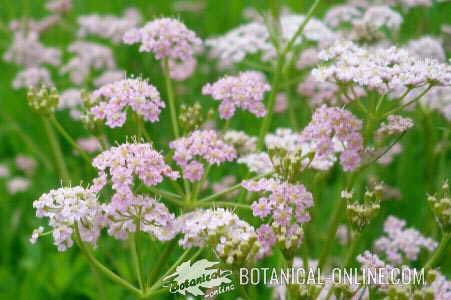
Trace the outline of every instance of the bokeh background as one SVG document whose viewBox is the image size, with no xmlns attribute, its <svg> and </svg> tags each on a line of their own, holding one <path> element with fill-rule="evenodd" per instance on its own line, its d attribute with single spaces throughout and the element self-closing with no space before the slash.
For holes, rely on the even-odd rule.
<svg viewBox="0 0 451 300">
<path fill-rule="evenodd" d="M 132 297 L 103 278 L 94 276 L 86 260 L 75 246 L 65 253 L 59 253 L 48 238 L 43 238 L 35 246 L 28 243 L 33 228 L 43 224 L 41 220 L 35 219 L 32 203 L 41 194 L 61 184 L 56 172 L 48 141 L 43 131 L 42 120 L 28 108 L 25 89 L 15 90 L 10 87 L 19 67 L 0 60 L 0 163 L 9 166 L 13 175 L 25 175 L 15 168 L 14 159 L 20 154 L 33 157 L 38 161 L 37 169 L 30 177 L 31 185 L 28 190 L 11 195 L 6 188 L 6 179 L 0 177 L 0 299 L 117 299 L 127 299 Z M 445 136 L 443 132 L 451 128 L 438 116 L 434 117 L 430 134 L 424 134 L 421 126 L 422 118 L 419 114 L 415 119 L 419 128 L 412 130 L 403 137 L 404 152 L 389 167 L 373 171 L 387 184 L 398 188 L 401 195 L 400 199 L 384 203 L 381 214 L 366 233 L 367 239 L 361 243 L 360 250 L 370 247 L 375 237 L 381 233 L 383 220 L 390 213 L 406 220 L 409 226 L 420 228 L 427 235 L 436 235 L 436 227 L 427 223 L 429 212 L 425 198 L 426 193 L 439 184 L 438 179 L 451 176 L 451 157 L 448 151 L 432 164 L 427 158 L 428 146 L 437 144 Z M 71 41 L 76 40 L 76 21 L 78 16 L 92 13 L 121 15 L 125 8 L 133 7 L 138 8 L 146 21 L 162 16 L 177 16 L 202 38 L 221 34 L 244 22 L 243 11 L 246 7 L 268 8 L 268 1 L 242 1 L 238 0 L 216 1 L 189 1 L 191 5 L 201 7 L 200 11 L 191 11 L 183 8 L 187 1 L 151 0 L 74 0 L 74 7 L 65 20 L 65 26 L 56 26 L 44 34 L 42 41 L 45 45 L 65 49 Z M 400 43 L 426 35 L 442 36 L 442 25 L 451 23 L 451 2 L 444 1 L 427 8 L 415 8 L 405 14 L 399 38 Z M 90 37 L 86 38 L 112 47 L 118 67 L 132 74 L 145 77 L 160 90 L 164 100 L 163 78 L 158 64 L 150 54 L 139 53 L 136 46 L 115 45 L 106 40 Z M 48 15 L 43 0 L 0 0 L 0 56 L 9 46 L 13 37 L 6 28 L 11 20 L 31 17 L 37 19 Z M 201 96 L 201 88 L 205 83 L 216 80 L 222 73 L 209 67 L 205 57 L 199 57 L 200 66 L 192 78 L 177 84 L 178 101 L 185 103 L 201 102 L 205 110 L 216 105 L 207 97 Z M 339 173 L 337 169 L 329 175 L 319 200 L 319 213 L 315 221 L 314 232 L 319 241 L 313 245 L 313 257 L 317 256 L 324 239 L 325 231 L 340 185 Z M 100 259 L 126 277 L 133 278 L 125 245 L 105 238 L 100 244 Z M 73 183 L 87 182 L 94 176 L 82 159 L 74 154 L 69 144 L 61 138 L 60 140 Z M 169 123 L 169 110 L 164 110 L 162 121 L 147 126 L 147 130 L 160 149 L 167 149 L 167 144 L 171 137 Z M 250 134 L 257 134 L 260 121 L 244 113 L 239 113 L 231 122 L 231 127 L 243 129 Z M 89 135 L 80 123 L 72 120 L 66 112 L 58 112 L 57 117 L 70 134 L 77 138 Z M 302 97 L 295 94 L 295 104 L 301 129 L 308 121 L 309 109 Z M 111 141 L 124 142 L 127 135 L 133 134 L 132 128 L 125 128 L 106 131 Z M 231 173 L 245 176 L 245 167 L 230 166 L 220 171 L 213 171 L 212 181 Z M 163 245 L 155 243 L 148 246 L 146 261 L 150 269 L 157 259 Z M 313 1 L 279 1 L 295 12 L 306 12 Z M 67 77 L 59 75 L 58 70 L 50 68 L 55 85 L 61 90 L 72 85 Z M 289 121 L 285 114 L 276 114 L 273 127 L 289 127 Z M 323 0 L 315 16 L 321 18 L 330 6 L 341 2 Z M 448 254 L 442 267 L 446 275 L 451 275 L 451 258 Z M 62 60 L 66 60 L 71 56 L 66 51 Z M 333 253 L 340 253 L 341 249 L 336 247 Z M 249 69 L 245 64 L 238 69 Z M 270 293 L 265 289 L 262 295 Z M 168 298 L 174 295 L 161 295 Z M 86 86 L 88 90 L 94 87 Z"/>
</svg>

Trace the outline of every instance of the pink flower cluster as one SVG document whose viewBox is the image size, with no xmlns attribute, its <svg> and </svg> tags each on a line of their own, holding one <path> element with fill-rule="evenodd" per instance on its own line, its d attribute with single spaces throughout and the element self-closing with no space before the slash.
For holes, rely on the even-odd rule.
<svg viewBox="0 0 451 300">
<path fill-rule="evenodd" d="M 108 229 L 108 234 L 118 239 L 123 240 L 127 239 L 129 234 L 138 231 L 147 233 L 159 240 L 164 241 L 172 239 L 177 232 L 174 214 L 170 213 L 166 206 L 155 199 L 147 196 L 139 195 L 133 195 L 129 200 L 126 206 L 120 209 L 119 209 L 113 204 L 108 205 L 104 208 L 108 216 L 108 221 L 107 225 Z"/>
<path fill-rule="evenodd" d="M 90 35 L 95 35 L 104 38 L 111 39 L 115 43 L 121 42 L 124 34 L 129 30 L 138 26 L 142 18 L 140 12 L 136 9 L 130 8 L 125 10 L 123 16 L 119 17 L 112 15 L 101 15 L 95 14 L 85 15 L 78 17 L 77 21 L 79 25 L 78 36 L 83 37 Z"/>
<path fill-rule="evenodd" d="M 287 249 L 295 249 L 300 246 L 303 235 L 301 225 L 309 221 L 310 216 L 307 210 L 313 206 L 313 197 L 311 193 L 307 191 L 304 185 L 286 183 L 276 179 L 261 179 L 258 181 L 243 181 L 242 186 L 246 189 L 252 192 L 263 192 L 265 195 L 252 204 L 253 215 L 263 219 L 271 215 L 271 225 L 265 224 L 260 227 L 257 231 L 258 238 L 264 253 L 269 254 L 272 248 L 276 242 L 280 242 L 282 246 Z"/>
<path fill-rule="evenodd" d="M 183 137 L 171 142 L 170 144 L 170 148 L 175 150 L 173 158 L 183 170 L 183 177 L 192 182 L 199 181 L 204 173 L 204 168 L 202 163 L 195 159 L 197 156 L 203 159 L 210 165 L 216 164 L 218 165 L 226 161 L 231 161 L 236 158 L 236 152 L 234 148 L 222 141 L 214 130 L 196 130 L 187 137 Z"/>
<path fill-rule="evenodd" d="M 116 66 L 113 55 L 112 50 L 105 46 L 96 43 L 83 41 L 77 41 L 70 44 L 67 50 L 75 55 L 61 68 L 61 74 L 69 74 L 71 81 L 78 85 L 82 84 L 88 77 L 93 69 L 98 70 L 102 69 L 113 70 L 117 67 Z"/>
<path fill-rule="evenodd" d="M 176 19 L 168 18 L 160 18 L 148 23 L 140 29 L 132 29 L 126 32 L 123 38 L 124 42 L 127 44 L 141 43 L 140 50 L 142 52 L 153 52 L 158 60 L 166 57 L 171 59 L 184 61 L 193 57 L 193 53 L 195 48 L 201 45 L 201 41 L 194 32 L 190 30 L 182 23 Z"/>
<path fill-rule="evenodd" d="M 90 136 L 92 137 L 80 138 L 76 140 L 78 141 L 76 141 L 79 147 L 83 150 L 89 153 L 93 153 L 98 151 L 101 150 L 101 145 L 99 141 L 96 137 Z"/>
<path fill-rule="evenodd" d="M 211 95 L 216 100 L 221 101 L 219 109 L 221 119 L 230 119 L 234 114 L 237 107 L 241 108 L 250 112 L 261 118 L 267 113 L 263 101 L 264 93 L 272 89 L 266 81 L 263 74 L 255 71 L 241 72 L 238 76 L 227 76 L 218 80 L 214 83 L 205 85 L 202 91 L 204 95 Z"/>
<path fill-rule="evenodd" d="M 50 73 L 47 68 L 41 67 L 30 67 L 18 72 L 12 84 L 15 89 L 23 88 L 38 87 L 42 85 L 49 86 L 53 86 L 53 82 L 52 82 Z"/>
<path fill-rule="evenodd" d="M 134 112 L 141 116 L 146 120 L 153 122 L 159 121 L 160 110 L 166 106 L 160 99 L 160 95 L 156 88 L 145 80 L 139 79 L 125 79 L 104 86 L 93 92 L 92 97 L 101 99 L 98 104 L 91 108 L 91 112 L 95 119 L 101 120 L 106 119 L 106 123 L 110 128 L 120 127 L 126 122 L 126 113 L 123 108 L 130 106 Z"/>
<path fill-rule="evenodd" d="M 412 228 L 404 229 L 406 222 L 402 220 L 400 220 L 393 216 L 389 216 L 385 222 L 384 226 L 384 230 L 387 235 L 380 238 L 375 242 L 375 248 L 380 252 L 385 254 L 389 262 L 396 264 L 402 264 L 405 257 L 411 261 L 416 260 L 422 247 L 429 251 L 433 251 L 437 246 L 437 242 L 431 239 L 425 237 L 418 231 Z"/>
<path fill-rule="evenodd" d="M 147 186 L 153 186 L 163 182 L 163 175 L 176 180 L 179 176 L 178 172 L 174 171 L 165 163 L 162 155 L 158 152 L 154 150 L 150 144 L 134 144 L 127 143 L 110 149 L 99 154 L 93 161 L 93 166 L 99 170 L 99 176 L 93 182 L 92 191 L 98 192 L 106 185 L 108 172 L 111 177 L 112 189 L 116 192 L 111 201 L 118 207 L 124 207 L 133 197 L 131 189 L 135 181 L 135 175 Z"/>
<path fill-rule="evenodd" d="M 103 211 L 103 207 L 97 200 L 96 194 L 79 186 L 68 188 L 61 188 L 42 195 L 39 199 L 33 202 L 33 206 L 36 210 L 36 216 L 40 218 L 49 217 L 49 224 L 52 228 L 54 243 L 58 248 L 59 251 L 64 251 L 73 245 L 72 235 L 74 234 L 77 225 L 82 240 L 95 245 L 106 220 Z M 44 230 L 39 230 L 33 233 L 33 242 L 38 238 L 35 236 Z"/>
<path fill-rule="evenodd" d="M 36 67 L 44 64 L 48 64 L 58 66 L 61 62 L 61 51 L 56 48 L 45 47 L 39 40 L 39 34 L 35 32 L 30 32 L 26 33 L 19 31 L 14 34 L 13 41 L 9 49 L 5 53 L 3 57 L 5 61 L 17 64 L 28 68 L 31 67 Z"/>
<path fill-rule="evenodd" d="M 358 119 L 350 112 L 344 109 L 335 107 L 328 107 L 324 105 L 315 111 L 309 124 L 302 132 L 300 138 L 302 142 L 314 143 L 316 147 L 315 156 L 321 157 L 333 155 L 335 151 L 334 140 L 336 140 L 343 145 L 343 150 L 340 156 L 340 162 L 344 170 L 348 172 L 353 170 L 360 166 L 361 158 L 361 153 L 363 149 L 363 139 L 360 133 L 362 126 L 362 122 Z"/>
</svg>

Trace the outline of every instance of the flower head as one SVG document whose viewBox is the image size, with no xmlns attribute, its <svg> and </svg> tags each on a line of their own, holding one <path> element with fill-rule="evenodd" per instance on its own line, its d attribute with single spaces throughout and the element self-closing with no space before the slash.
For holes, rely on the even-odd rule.
<svg viewBox="0 0 451 300">
<path fill-rule="evenodd" d="M 141 42 L 140 51 L 145 52 L 153 52 L 158 60 L 166 57 L 171 59 L 184 61 L 191 58 L 193 55 L 194 48 L 201 45 L 201 41 L 194 32 L 190 30 L 182 23 L 176 19 L 168 18 L 160 18 L 148 23 L 140 29 L 133 29 L 125 33 L 124 38 L 124 43 L 131 44 Z"/>
<path fill-rule="evenodd" d="M 242 264 L 248 264 L 255 260 L 256 255 L 260 257 L 259 252 L 260 248 L 254 228 L 246 222 L 241 220 L 237 215 L 228 210 L 221 208 L 216 209 L 198 210 L 185 214 L 178 218 L 180 229 L 183 236 L 179 243 L 185 248 L 210 246 L 219 258 L 223 259 L 226 263 L 239 265 Z"/>
<path fill-rule="evenodd" d="M 37 200 L 33 202 L 33 206 L 36 210 L 36 216 L 40 218 L 48 217 L 49 221 L 49 226 L 52 227 L 54 243 L 58 248 L 59 251 L 64 251 L 73 245 L 72 237 L 76 230 L 79 230 L 80 236 L 83 241 L 88 242 L 95 245 L 105 222 L 102 205 L 97 200 L 96 194 L 80 186 L 63 188 L 52 190 L 48 193 L 43 195 Z M 33 233 L 32 241 L 36 240 L 36 234 L 43 231 L 38 228 L 38 232 Z"/>
<path fill-rule="evenodd" d="M 234 148 L 222 141 L 214 130 L 197 130 L 188 135 L 190 136 L 180 138 L 170 143 L 170 148 L 175 150 L 173 158 L 183 170 L 184 176 L 187 179 L 191 181 L 199 181 L 204 172 L 202 164 L 194 159 L 198 157 L 201 158 L 211 165 L 216 164 L 218 165 L 226 161 L 231 161 L 236 158 L 236 152 Z"/>
<path fill-rule="evenodd" d="M 303 233 L 301 225 L 309 221 L 310 216 L 307 210 L 313 206 L 313 198 L 311 193 L 307 191 L 303 185 L 286 183 L 276 179 L 261 179 L 258 181 L 243 181 L 242 186 L 249 191 L 262 193 L 263 197 L 256 201 L 252 205 L 252 210 L 254 215 L 264 220 L 267 216 L 271 215 L 270 225 L 262 225 L 257 232 L 260 241 L 266 250 L 265 254 L 269 254 L 272 247 L 276 242 L 280 242 L 283 249 L 290 250 L 297 249 L 302 241 Z"/>
<path fill-rule="evenodd" d="M 212 96 L 216 100 L 221 102 L 219 109 L 220 115 L 222 119 L 230 119 L 234 114 L 237 107 L 244 109 L 260 117 L 264 116 L 266 114 L 266 110 L 262 101 L 265 92 L 269 91 L 271 88 L 261 73 L 252 71 L 241 72 L 238 76 L 227 76 L 219 80 L 212 84 L 208 84 L 203 87 L 203 94 Z"/>
<path fill-rule="evenodd" d="M 334 154 L 335 150 L 334 143 L 339 142 L 343 148 L 341 152 L 340 161 L 342 166 L 345 171 L 351 171 L 359 166 L 361 159 L 361 152 L 363 149 L 363 139 L 360 133 L 362 126 L 362 122 L 351 113 L 345 109 L 334 107 L 328 107 L 323 105 L 313 113 L 312 120 L 300 135 L 301 142 L 306 142 L 313 143 L 315 150 L 315 157 L 326 157 Z"/>
<path fill-rule="evenodd" d="M 126 106 L 130 106 L 133 111 L 146 120 L 152 122 L 158 121 L 161 110 L 166 105 L 160 100 L 160 95 L 156 88 L 143 79 L 125 79 L 104 86 L 93 92 L 92 97 L 101 100 L 90 110 L 96 119 L 101 120 L 106 119 L 106 124 L 110 127 L 120 127 L 126 122 L 126 113 L 124 110 Z"/>
<path fill-rule="evenodd" d="M 166 164 L 162 155 L 158 152 L 154 150 L 150 144 L 145 144 L 127 143 L 110 149 L 99 154 L 93 161 L 93 166 L 99 170 L 99 175 L 95 180 L 90 190 L 98 192 L 106 185 L 108 173 L 111 177 L 112 188 L 116 193 L 113 197 L 112 201 L 119 207 L 126 205 L 132 197 L 132 193 L 131 189 L 136 175 L 146 186 L 155 186 L 163 181 L 164 175 L 174 180 L 179 176 L 178 172 L 174 171 Z"/>
</svg>

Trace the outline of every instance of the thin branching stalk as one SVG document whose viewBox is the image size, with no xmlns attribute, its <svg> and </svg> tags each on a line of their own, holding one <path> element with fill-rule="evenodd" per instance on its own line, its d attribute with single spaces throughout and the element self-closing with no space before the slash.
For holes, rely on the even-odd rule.
<svg viewBox="0 0 451 300">
<path fill-rule="evenodd" d="M 414 103 L 415 103 L 419 100 L 427 93 L 428 93 L 431 88 L 435 86 L 431 84 L 419 95 L 410 101 L 389 111 L 384 114 L 383 113 L 382 119 L 392 114 L 395 114 Z"/>
<path fill-rule="evenodd" d="M 101 273 L 102 273 L 111 280 L 129 290 L 141 298 L 143 295 L 141 291 L 130 283 L 118 275 L 105 266 L 95 258 L 91 252 L 81 239 L 78 227 L 76 224 L 75 231 L 75 238 L 80 248 L 83 253 L 88 259 L 91 264 L 95 268 Z"/>
<path fill-rule="evenodd" d="M 64 128 L 60 123 L 55 117 L 53 114 L 50 118 L 50 119 L 52 123 L 58 131 L 66 140 L 83 158 L 90 166 L 91 162 L 91 158 L 89 156 L 77 143 Z"/>
<path fill-rule="evenodd" d="M 180 134 L 179 133 L 179 129 L 177 116 L 175 102 L 175 97 L 171 79 L 170 76 L 169 62 L 168 58 L 164 58 L 163 61 L 163 71 L 165 79 L 165 83 L 167 92 L 167 94 L 169 105 L 174 136 L 175 138 L 179 138 Z"/>
<path fill-rule="evenodd" d="M 344 267 L 350 267 L 353 258 L 359 242 L 360 241 L 361 233 L 356 231 L 352 237 L 352 240 L 347 251 L 344 261 Z"/>
<path fill-rule="evenodd" d="M 142 267 L 141 251 L 140 246 L 140 240 L 139 242 L 141 229 L 140 227 L 141 221 L 138 219 L 136 222 L 136 232 L 132 234 L 131 235 L 130 242 L 130 247 L 132 258 L 133 263 L 136 274 L 141 291 L 144 291 L 145 288 L 144 283 L 144 277 Z"/>
<path fill-rule="evenodd" d="M 206 197 L 198 201 L 201 202 L 205 202 L 210 201 L 225 195 L 230 193 L 242 187 L 241 183 L 237 183 L 239 184 L 233 185 L 233 186 L 216 193 L 212 195 Z M 249 179 L 250 180 L 257 180 L 271 175 L 272 173 L 272 172 L 267 174 L 261 175 L 259 175 Z"/>
<path fill-rule="evenodd" d="M 178 240 L 177 239 L 173 239 L 166 245 L 165 249 L 161 255 L 160 254 L 158 263 L 151 273 L 148 284 L 149 286 L 154 283 L 157 279 L 158 276 L 165 265 L 167 263 L 168 259 L 172 253 L 176 248 Z"/>
<path fill-rule="evenodd" d="M 446 250 L 450 240 L 451 240 L 451 233 L 443 233 L 440 243 L 438 247 L 434 252 L 430 258 L 428 260 L 424 266 L 424 268 L 426 272 L 432 268 L 434 268 L 440 260 L 442 256 L 446 253 Z"/>
<path fill-rule="evenodd" d="M 261 125 L 260 132 L 257 143 L 257 150 L 261 150 L 263 147 L 265 137 L 270 127 L 272 119 L 274 107 L 277 95 L 279 91 L 282 79 L 287 55 L 291 50 L 299 36 L 302 34 L 306 26 L 312 17 L 314 12 L 320 1 L 321 0 L 316 0 L 310 8 L 305 18 L 293 36 L 289 41 L 286 46 L 281 52 L 277 51 L 277 60 L 275 68 L 275 72 L 273 80 L 271 86 L 271 92 L 269 97 L 267 109 L 267 113 Z M 277 50 L 278 45 L 274 43 L 274 48 L 275 46 Z"/>
<path fill-rule="evenodd" d="M 42 119 L 44 126 L 49 142 L 52 151 L 54 156 L 58 171 L 62 180 L 66 184 L 70 182 L 70 178 L 63 154 L 61 149 L 60 144 L 54 131 L 48 119 L 43 117 Z"/>
<path fill-rule="evenodd" d="M 145 299 L 151 295 L 155 292 L 160 288 L 162 284 L 164 279 L 174 271 L 179 264 L 186 260 L 186 258 L 188 255 L 191 249 L 187 249 L 179 258 L 152 286 L 148 289 L 144 295 Z M 196 258 L 202 253 L 203 249 L 199 249 L 193 256 L 191 256 L 190 260 L 194 260 Z"/>
</svg>

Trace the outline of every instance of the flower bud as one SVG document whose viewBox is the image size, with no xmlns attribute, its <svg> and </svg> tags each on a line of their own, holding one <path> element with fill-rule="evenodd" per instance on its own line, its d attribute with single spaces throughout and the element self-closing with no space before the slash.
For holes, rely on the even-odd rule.
<svg viewBox="0 0 451 300">
<path fill-rule="evenodd" d="M 55 108 L 58 104 L 59 100 L 59 95 L 57 91 L 54 87 L 41 86 L 40 88 L 33 87 L 28 90 L 27 94 L 27 98 L 29 106 L 36 112 L 40 114 L 47 115 L 54 112 Z"/>
</svg>

